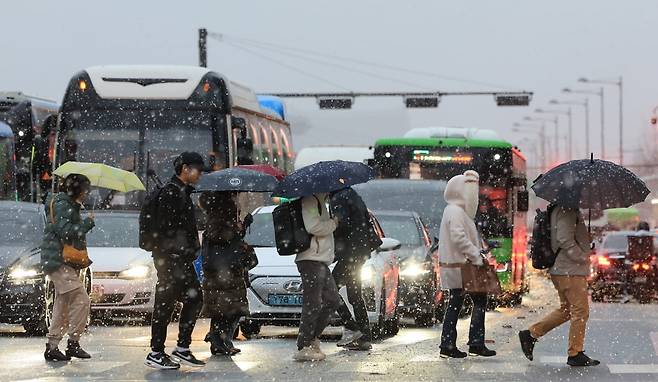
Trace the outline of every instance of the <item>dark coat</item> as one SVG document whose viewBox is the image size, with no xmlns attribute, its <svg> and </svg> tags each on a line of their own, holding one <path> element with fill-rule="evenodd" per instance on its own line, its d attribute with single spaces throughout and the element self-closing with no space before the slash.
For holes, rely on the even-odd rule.
<svg viewBox="0 0 658 382">
<path fill-rule="evenodd" d="M 360 196 L 351 188 L 346 188 L 332 194 L 330 202 L 331 213 L 338 219 L 338 224 L 337 228 L 334 232 L 335 250 L 335 257 L 336 261 L 341 261 L 346 260 L 358 262 L 362 262 L 368 259 L 372 250 L 370 236 L 373 229 L 370 220 L 369 213 L 367 207 Z"/>
<path fill-rule="evenodd" d="M 80 250 L 86 249 L 86 235 L 95 225 L 93 219 L 89 218 L 82 219 L 80 215 L 80 205 L 69 197 L 66 193 L 59 193 L 47 200 L 45 205 L 48 222 L 45 227 L 43 240 L 41 246 L 41 265 L 45 273 L 49 274 L 55 271 L 64 263 L 62 254 L 63 248 L 63 244 L 69 244 Z M 51 200 L 53 208 L 51 212 Z M 54 223 L 51 219 L 52 216 Z"/>
<path fill-rule="evenodd" d="M 153 251 L 154 258 L 194 260 L 200 246 L 193 202 L 190 196 L 194 188 L 186 185 L 175 175 L 160 191 L 157 201 L 157 214 L 159 222 L 158 233 L 159 242 L 158 248 Z"/>
</svg>

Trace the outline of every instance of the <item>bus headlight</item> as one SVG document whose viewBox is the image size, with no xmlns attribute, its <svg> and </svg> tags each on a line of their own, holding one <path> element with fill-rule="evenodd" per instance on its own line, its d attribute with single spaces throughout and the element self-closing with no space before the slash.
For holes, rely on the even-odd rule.
<svg viewBox="0 0 658 382">
<path fill-rule="evenodd" d="M 147 265 L 134 265 L 129 268 L 125 270 L 120 272 L 118 277 L 121 279 L 145 279 L 150 275 L 151 271 L 150 267 Z"/>
<path fill-rule="evenodd" d="M 413 278 L 428 274 L 430 272 L 424 264 L 421 264 L 413 262 L 403 266 L 402 270 L 400 272 L 400 276 Z"/>
</svg>

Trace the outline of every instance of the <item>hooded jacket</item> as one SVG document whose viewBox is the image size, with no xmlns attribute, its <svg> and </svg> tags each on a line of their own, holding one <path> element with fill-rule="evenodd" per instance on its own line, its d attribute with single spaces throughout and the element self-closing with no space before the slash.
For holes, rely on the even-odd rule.
<svg viewBox="0 0 658 382">
<path fill-rule="evenodd" d="M 580 214 L 579 210 L 574 208 L 564 208 L 558 206 L 551 211 L 551 244 L 554 251 L 560 250 L 556 258 L 555 264 L 550 268 L 549 274 L 559 276 L 587 276 L 591 273 L 590 266 L 590 248 L 591 238 L 583 219 Z"/>
<path fill-rule="evenodd" d="M 45 227 L 43 240 L 41 246 L 41 265 L 45 273 L 49 274 L 57 270 L 64 262 L 62 252 L 63 248 L 63 244 L 69 244 L 80 250 L 86 249 L 86 235 L 94 226 L 94 221 L 90 218 L 82 219 L 80 215 L 80 204 L 71 199 L 67 194 L 62 192 L 55 195 L 47 200 L 45 205 L 48 223 Z M 51 209 L 51 200 L 52 202 L 52 212 Z"/>
<path fill-rule="evenodd" d="M 457 175 L 448 181 L 444 194 L 444 198 L 448 204 L 444 210 L 440 228 L 439 241 L 439 259 L 441 264 L 462 264 L 470 261 L 475 264 L 482 264 L 482 258 L 480 252 L 482 248 L 474 221 L 474 215 L 477 209 L 479 175 L 474 171 L 470 170 L 461 175 Z M 441 267 L 440 272 L 442 289 L 459 289 L 463 288 L 460 268 Z"/>
<path fill-rule="evenodd" d="M 296 262 L 303 261 L 318 261 L 330 265 L 334 260 L 334 238 L 333 234 L 337 227 L 336 221 L 332 219 L 329 212 L 326 207 L 327 198 L 327 194 L 318 194 L 305 197 L 302 200 L 302 215 L 305 227 L 308 233 L 312 235 L 310 247 L 306 251 L 299 253 L 296 257 Z"/>
</svg>

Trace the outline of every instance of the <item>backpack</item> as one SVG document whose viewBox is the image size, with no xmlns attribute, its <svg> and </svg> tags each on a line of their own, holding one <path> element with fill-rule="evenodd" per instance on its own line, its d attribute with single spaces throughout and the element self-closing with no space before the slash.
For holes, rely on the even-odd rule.
<svg viewBox="0 0 658 382">
<path fill-rule="evenodd" d="M 552 229 L 551 222 L 551 214 L 555 206 L 555 205 L 550 204 L 544 212 L 537 208 L 534 222 L 533 233 L 530 250 L 532 263 L 533 267 L 537 269 L 548 269 L 553 266 L 560 251 L 560 249 L 553 251 L 552 246 L 551 233 Z"/>
<path fill-rule="evenodd" d="M 310 248 L 312 235 L 307 232 L 304 224 L 302 212 L 302 198 L 278 205 L 272 213 L 273 219 L 276 247 L 279 255 L 284 256 L 296 255 Z M 319 205 L 320 211 L 321 214 L 321 205 Z"/>
<path fill-rule="evenodd" d="M 156 187 L 153 191 L 146 196 L 140 210 L 139 219 L 139 247 L 144 250 L 151 252 L 157 247 L 158 225 L 157 211 L 158 207 L 158 200 L 161 190 L 165 187 Z"/>
</svg>

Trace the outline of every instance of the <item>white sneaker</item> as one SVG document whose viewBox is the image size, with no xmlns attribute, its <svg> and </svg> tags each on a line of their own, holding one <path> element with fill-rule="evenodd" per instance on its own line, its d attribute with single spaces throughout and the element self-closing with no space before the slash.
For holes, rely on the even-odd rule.
<svg viewBox="0 0 658 382">
<path fill-rule="evenodd" d="M 316 349 L 311 345 L 304 348 L 298 351 L 293 357 L 294 360 L 300 362 L 305 362 L 309 361 L 313 362 L 325 360 L 326 355 L 320 351 Z"/>
<path fill-rule="evenodd" d="M 343 347 L 359 339 L 363 336 L 363 333 L 359 331 L 352 331 L 348 329 L 344 328 L 342 338 L 337 342 L 337 346 L 342 347 Z"/>
<path fill-rule="evenodd" d="M 311 348 L 312 346 L 316 351 L 321 352 L 321 343 L 319 339 L 317 337 L 316 340 L 315 338 L 311 344 Z"/>
</svg>

